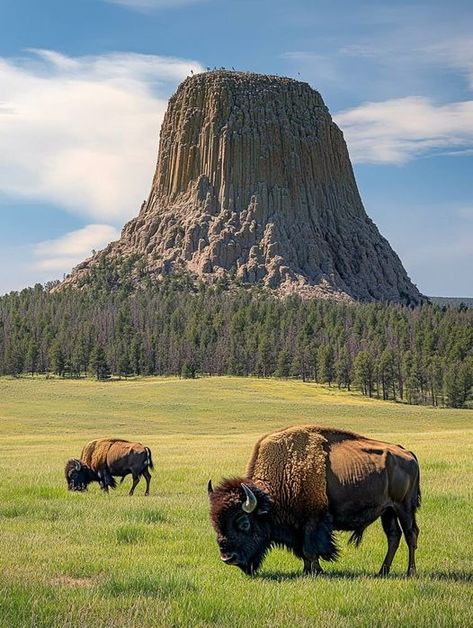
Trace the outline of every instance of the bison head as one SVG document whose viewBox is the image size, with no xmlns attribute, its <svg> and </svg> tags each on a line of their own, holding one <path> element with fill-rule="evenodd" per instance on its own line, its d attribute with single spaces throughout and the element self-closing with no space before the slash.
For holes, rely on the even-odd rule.
<svg viewBox="0 0 473 628">
<path fill-rule="evenodd" d="M 211 520 L 217 536 L 221 560 L 227 564 L 238 566 L 244 573 L 251 575 L 256 572 L 271 544 L 271 525 L 270 520 L 271 500 L 268 494 L 260 489 L 250 481 L 242 479 L 226 480 L 214 490 L 210 481 L 208 487 Z"/>
<path fill-rule="evenodd" d="M 86 491 L 89 483 L 95 479 L 91 470 L 87 465 L 76 459 L 71 459 L 66 464 L 65 471 L 65 475 L 69 490 L 78 491 Z"/>
</svg>

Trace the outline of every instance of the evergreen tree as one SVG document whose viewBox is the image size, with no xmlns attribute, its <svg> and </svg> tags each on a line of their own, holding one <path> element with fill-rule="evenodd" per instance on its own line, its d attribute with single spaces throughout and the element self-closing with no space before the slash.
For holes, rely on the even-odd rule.
<svg viewBox="0 0 473 628">
<path fill-rule="evenodd" d="M 97 380 L 102 380 L 108 378 L 110 375 L 109 367 L 107 362 L 106 355 L 104 349 L 101 345 L 96 345 L 92 351 L 90 358 L 89 366 L 92 372 L 95 376 Z"/>
<path fill-rule="evenodd" d="M 397 373 L 395 352 L 389 348 L 385 348 L 378 362 L 378 366 L 382 389 L 383 399 L 385 400 L 390 398 L 391 392 L 393 398 L 396 399 L 396 377 Z"/>
<path fill-rule="evenodd" d="M 56 340 L 51 346 L 50 355 L 50 362 L 51 368 L 55 374 L 64 377 L 65 373 L 65 356 L 62 344 L 60 340 Z"/>
<path fill-rule="evenodd" d="M 130 359 L 131 367 L 133 371 L 136 375 L 141 375 L 143 371 L 143 343 L 139 335 L 135 335 L 131 343 L 130 348 Z"/>
<path fill-rule="evenodd" d="M 119 375 L 126 378 L 132 374 L 132 368 L 131 363 L 128 352 L 124 349 L 123 349 L 120 355 L 119 360 Z"/>
<path fill-rule="evenodd" d="M 195 365 L 191 362 L 185 361 L 183 364 L 181 371 L 181 377 L 185 379 L 195 379 L 196 375 L 196 369 Z"/>
<path fill-rule="evenodd" d="M 4 371 L 8 374 L 17 377 L 23 372 L 25 362 L 25 358 L 23 350 L 21 345 L 19 341 L 15 340 L 7 346 L 7 349 L 5 353 L 5 364 Z"/>
<path fill-rule="evenodd" d="M 372 398 L 375 372 L 375 365 L 372 356 L 366 351 L 360 351 L 357 355 L 354 361 L 354 379 L 359 386 L 363 394 Z"/>
<path fill-rule="evenodd" d="M 326 383 L 330 386 L 334 379 L 335 375 L 335 357 L 333 349 L 330 345 L 323 345 L 319 347 L 318 356 L 318 373 L 319 381 Z"/>
<path fill-rule="evenodd" d="M 284 348 L 278 354 L 277 361 L 277 365 L 275 373 L 276 377 L 287 378 L 290 374 L 290 355 L 288 350 Z"/>
<path fill-rule="evenodd" d="M 36 373 L 38 367 L 39 355 L 39 348 L 37 343 L 31 338 L 28 347 L 26 361 L 28 370 L 32 376 Z"/>
<path fill-rule="evenodd" d="M 256 363 L 256 373 L 264 377 L 270 375 L 273 369 L 272 350 L 271 340 L 269 330 L 265 327 L 260 334 L 257 352 Z"/>
<path fill-rule="evenodd" d="M 473 382 L 473 375 L 470 371 L 468 365 L 458 363 L 450 366 L 446 372 L 445 383 L 445 394 L 447 401 L 447 406 L 454 408 L 463 408 L 467 400 L 468 400 Z"/>
<path fill-rule="evenodd" d="M 350 390 L 350 387 L 352 379 L 352 366 L 349 354 L 346 348 L 343 348 L 339 353 L 338 357 L 335 364 L 336 380 L 339 388 L 344 387 Z"/>
</svg>

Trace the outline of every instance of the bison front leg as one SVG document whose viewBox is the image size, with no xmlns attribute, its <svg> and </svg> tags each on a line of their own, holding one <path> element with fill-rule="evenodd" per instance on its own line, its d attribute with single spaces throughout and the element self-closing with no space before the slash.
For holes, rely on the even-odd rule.
<svg viewBox="0 0 473 628">
<path fill-rule="evenodd" d="M 304 558 L 304 569 L 303 573 L 306 575 L 318 575 L 324 572 L 319 562 L 319 558 L 316 557 L 311 559 Z"/>
<path fill-rule="evenodd" d="M 332 561 L 336 559 L 338 555 L 338 551 L 333 534 L 333 527 L 331 515 L 327 512 L 318 517 L 310 520 L 304 526 L 302 554 L 304 558 L 304 571 L 310 567 L 310 573 L 320 573 L 323 571 L 319 563 L 319 558 L 328 561 Z"/>
<path fill-rule="evenodd" d="M 318 525 L 316 521 L 311 521 L 305 525 L 304 529 L 303 548 L 304 574 L 309 575 L 317 575 L 324 572 L 319 562 L 317 535 L 318 529 Z"/>
<path fill-rule="evenodd" d="M 110 474 L 106 468 L 99 470 L 97 476 L 98 474 L 100 488 L 106 493 L 109 493 L 109 486 L 111 483 L 112 479 Z"/>
</svg>

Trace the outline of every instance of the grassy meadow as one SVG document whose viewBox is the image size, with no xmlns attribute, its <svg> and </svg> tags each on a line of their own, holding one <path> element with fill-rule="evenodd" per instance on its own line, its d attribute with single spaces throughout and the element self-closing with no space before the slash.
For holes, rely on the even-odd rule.
<svg viewBox="0 0 473 628">
<path fill-rule="evenodd" d="M 159 378 L 105 382 L 26 379 L 0 379 L 0 626 L 107 626 L 473 626 L 473 413 L 388 403 L 301 382 L 229 378 L 186 380 Z M 423 502 L 418 518 L 421 531 L 417 555 L 418 577 L 406 580 L 407 553 L 404 540 L 394 561 L 392 575 L 385 579 L 375 577 L 387 549 L 380 522 L 370 527 L 359 550 L 346 545 L 347 535 L 340 535 L 341 559 L 325 566 L 327 574 L 317 578 L 302 576 L 302 563 L 283 550 L 273 550 L 255 578 L 246 577 L 236 568 L 222 565 L 209 521 L 206 484 L 210 476 L 215 483 L 223 476 L 243 473 L 256 438 L 262 433 L 296 423 L 317 423 L 342 427 L 405 445 L 419 456 Z M 112 435 L 138 440 L 152 447 L 155 465 L 150 497 L 144 498 L 145 481 L 141 480 L 134 497 L 127 497 L 131 478 L 109 496 L 101 494 L 96 484 L 85 494 L 68 493 L 63 474 L 65 460 L 79 454 L 83 444 L 94 437 Z"/>
</svg>

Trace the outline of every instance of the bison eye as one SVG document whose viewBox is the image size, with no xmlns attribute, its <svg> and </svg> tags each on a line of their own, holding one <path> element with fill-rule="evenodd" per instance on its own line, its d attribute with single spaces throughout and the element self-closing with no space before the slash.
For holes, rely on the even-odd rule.
<svg viewBox="0 0 473 628">
<path fill-rule="evenodd" d="M 249 520 L 247 516 L 239 518 L 236 522 L 236 526 L 240 531 L 245 532 L 249 532 L 251 525 Z"/>
</svg>

